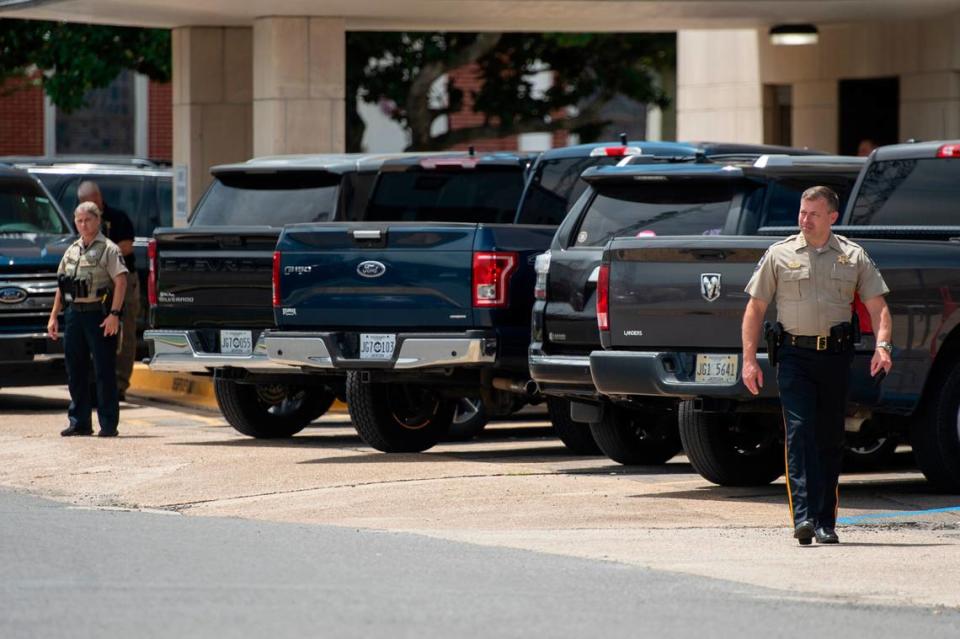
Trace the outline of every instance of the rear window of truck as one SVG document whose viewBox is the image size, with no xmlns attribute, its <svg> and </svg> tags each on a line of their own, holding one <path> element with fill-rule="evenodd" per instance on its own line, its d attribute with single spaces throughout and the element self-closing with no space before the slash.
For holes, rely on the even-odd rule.
<svg viewBox="0 0 960 639">
<path fill-rule="evenodd" d="M 726 183 L 699 183 L 681 184 L 671 181 L 666 182 L 603 186 L 590 203 L 574 237 L 574 246 L 602 246 L 613 237 L 645 235 L 711 235 L 720 233 L 726 221 L 734 193 L 734 186 Z"/>
<path fill-rule="evenodd" d="M 485 170 L 484 169 L 388 172 L 380 173 L 364 218 L 369 221 L 461 222 L 484 223 L 509 223 L 513 221 L 523 186 L 523 172 L 518 166 L 516 170 Z"/>
<path fill-rule="evenodd" d="M 335 215 L 339 185 L 339 176 L 333 177 L 326 175 L 313 176 L 300 172 L 291 174 L 260 174 L 220 175 L 213 183 L 199 204 L 191 220 L 191 226 L 257 225 L 280 226 L 296 223 L 331 221 Z"/>
<path fill-rule="evenodd" d="M 620 156 L 594 156 L 584 157 L 562 158 L 544 161 L 538 164 L 531 178 L 519 211 L 517 222 L 521 224 L 559 225 L 563 220 L 571 204 L 577 200 L 587 187 L 587 183 L 580 179 L 580 175 L 588 168 L 595 166 L 613 165 L 622 160 Z"/>
<path fill-rule="evenodd" d="M 957 211 L 957 202 L 960 197 L 960 160 L 939 158 L 880 161 L 871 163 L 867 168 L 848 223 L 853 225 L 932 226 L 950 226 L 960 224 L 960 215 Z"/>
<path fill-rule="evenodd" d="M 34 181 L 25 179 L 0 179 L 0 234 L 41 233 L 64 235 L 71 234 L 72 230 L 64 222 L 52 201 Z"/>
</svg>

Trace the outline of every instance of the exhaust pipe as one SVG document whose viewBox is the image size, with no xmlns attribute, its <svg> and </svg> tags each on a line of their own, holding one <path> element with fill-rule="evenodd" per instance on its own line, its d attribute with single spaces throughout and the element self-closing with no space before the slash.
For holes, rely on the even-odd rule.
<svg viewBox="0 0 960 639">
<path fill-rule="evenodd" d="M 532 379 L 524 380 L 517 380 L 506 378 L 498 377 L 492 379 L 492 385 L 495 389 L 522 395 L 529 398 L 535 397 L 538 393 L 538 388 L 536 383 Z"/>
</svg>

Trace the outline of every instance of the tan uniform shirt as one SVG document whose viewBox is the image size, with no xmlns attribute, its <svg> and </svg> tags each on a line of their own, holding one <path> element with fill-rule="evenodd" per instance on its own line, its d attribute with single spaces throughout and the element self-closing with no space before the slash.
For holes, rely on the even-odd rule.
<svg viewBox="0 0 960 639">
<path fill-rule="evenodd" d="M 846 238 L 831 233 L 825 248 L 820 252 L 808 246 L 803 234 L 797 234 L 772 245 L 761 259 L 745 290 L 750 296 L 769 303 L 776 300 L 777 318 L 787 332 L 796 335 L 829 335 L 831 327 L 851 319 L 851 306 L 855 292 L 864 300 L 887 294 L 889 290 L 877 268 L 862 247 Z"/>
<path fill-rule="evenodd" d="M 70 277 L 88 282 L 90 296 L 75 299 L 72 301 L 82 303 L 99 301 L 100 297 L 96 295 L 97 291 L 106 288 L 113 288 L 113 280 L 118 274 L 127 272 L 119 247 L 99 232 L 89 246 L 84 247 L 82 239 L 78 239 L 66 250 L 58 268 L 58 274 L 65 274 Z"/>
</svg>

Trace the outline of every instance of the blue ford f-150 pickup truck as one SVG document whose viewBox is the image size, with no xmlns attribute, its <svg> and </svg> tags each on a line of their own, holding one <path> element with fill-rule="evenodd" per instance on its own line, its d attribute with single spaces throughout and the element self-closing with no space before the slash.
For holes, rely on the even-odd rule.
<svg viewBox="0 0 960 639">
<path fill-rule="evenodd" d="M 281 234 L 274 259 L 274 307 L 277 330 L 267 332 L 266 347 L 270 360 L 316 372 L 339 370 L 346 373 L 346 399 L 356 428 L 367 444 L 384 451 L 422 451 L 438 442 L 450 427 L 457 397 L 481 397 L 488 412 L 508 412 L 524 394 L 534 392 L 526 371 L 527 327 L 533 282 L 532 260 L 549 242 L 553 227 L 512 225 L 530 158 L 512 153 L 486 156 L 425 157 L 391 160 L 383 163 L 361 223 L 289 225 Z"/>
<path fill-rule="evenodd" d="M 775 374 L 763 352 L 758 356 L 766 380 L 759 399 L 750 395 L 740 380 L 741 352 L 740 323 L 748 297 L 743 289 L 763 253 L 777 237 L 616 238 L 607 245 L 599 275 L 597 308 L 603 348 L 590 353 L 590 368 L 597 390 L 619 406 L 654 407 L 673 402 L 679 406 L 679 430 L 687 456 L 699 474 L 720 485 L 767 484 L 784 471 L 781 425 Z M 864 335 L 855 352 L 847 424 L 848 439 L 876 440 L 904 435 L 912 444 L 919 467 L 931 482 L 950 490 L 960 490 L 960 243 L 960 219 L 954 206 L 960 193 L 960 142 L 932 142 L 881 147 L 871 155 L 855 186 L 837 232 L 861 244 L 878 265 L 891 291 L 887 299 L 893 319 L 893 370 L 879 386 L 869 377 L 868 364 L 875 346 L 864 308 L 858 312 Z M 763 234 L 784 235 L 797 232 L 795 228 L 759 229 Z"/>
<path fill-rule="evenodd" d="M 56 272 L 63 253 L 75 238 L 72 226 L 64 216 L 54 200 L 37 179 L 20 170 L 0 168 L 0 386 L 62 384 L 66 382 L 62 341 L 50 341 L 46 335 L 48 319 L 57 287 Z"/>
</svg>

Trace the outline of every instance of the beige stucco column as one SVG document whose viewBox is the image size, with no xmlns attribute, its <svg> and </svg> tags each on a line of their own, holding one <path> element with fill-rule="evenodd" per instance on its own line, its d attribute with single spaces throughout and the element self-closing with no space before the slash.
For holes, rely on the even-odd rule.
<svg viewBox="0 0 960 639">
<path fill-rule="evenodd" d="M 747 143 L 763 143 L 763 95 L 759 66 L 757 30 L 752 29 L 735 30 L 684 30 L 677 33 L 677 139 L 723 141 Z"/>
<path fill-rule="evenodd" d="M 252 32 L 251 28 L 197 27 L 181 27 L 172 30 L 173 90 L 173 148 L 174 164 L 187 166 L 188 172 L 187 200 L 191 210 L 210 182 L 209 168 L 217 164 L 247 160 L 252 155 Z"/>
<path fill-rule="evenodd" d="M 255 20 L 253 43 L 254 151 L 256 155 L 343 151 L 345 143 L 345 23 L 343 19 L 300 17 L 268 17 Z"/>
</svg>

